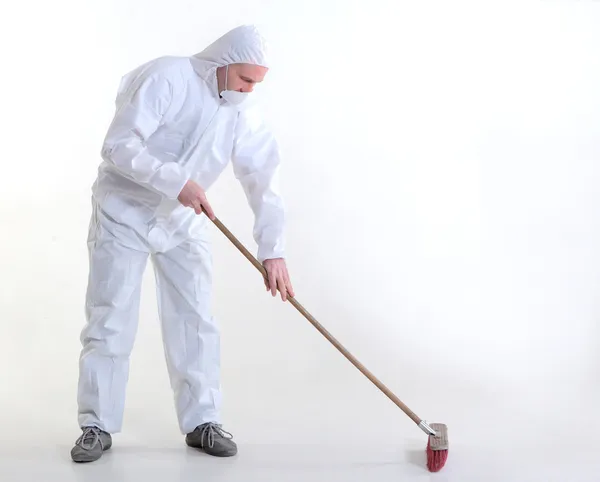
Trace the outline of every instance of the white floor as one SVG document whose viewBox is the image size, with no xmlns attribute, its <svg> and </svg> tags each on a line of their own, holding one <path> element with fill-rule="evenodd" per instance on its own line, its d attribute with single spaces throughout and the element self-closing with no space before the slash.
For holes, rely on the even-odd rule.
<svg viewBox="0 0 600 482">
<path fill-rule="evenodd" d="M 425 467 L 425 435 L 392 404 L 360 379 L 350 378 L 334 389 L 320 388 L 321 401 L 309 396 L 292 401 L 283 391 L 279 399 L 261 400 L 260 396 L 250 396 L 242 403 L 228 403 L 228 427 L 239 444 L 239 454 L 235 458 L 217 459 L 187 448 L 177 430 L 173 413 L 169 410 L 168 391 L 162 390 L 153 403 L 162 408 L 162 416 L 149 417 L 140 401 L 144 399 L 134 386 L 127 409 L 127 422 L 122 433 L 115 435 L 113 448 L 97 463 L 78 465 L 70 462 L 69 451 L 76 436 L 68 406 L 54 413 L 32 409 L 38 401 L 26 401 L 22 413 L 3 414 L 0 453 L 0 478 L 1 482 L 60 481 L 105 482 L 173 481 L 282 482 L 427 481 L 480 482 L 597 482 L 600 478 L 600 446 L 597 435 L 600 427 L 596 410 L 597 400 L 591 392 L 576 405 L 570 404 L 570 397 L 549 399 L 536 415 L 527 411 L 533 404 L 531 399 L 513 400 L 454 391 L 444 400 L 424 396 L 411 400 L 426 411 L 443 413 L 443 421 L 449 425 L 450 445 L 448 463 L 438 474 L 430 474 Z M 27 422 L 32 429 L 22 430 Z"/>
<path fill-rule="evenodd" d="M 337 446 L 330 447 L 317 443 L 310 445 L 242 445 L 238 457 L 230 459 L 215 459 L 175 443 L 145 445 L 121 441 L 99 461 L 93 464 L 80 465 L 72 464 L 67 454 L 70 448 L 63 440 L 56 443 L 45 441 L 43 433 L 32 434 L 32 444 L 28 447 L 2 447 L 0 481 L 30 481 L 36 480 L 69 482 L 74 481 L 96 482 L 105 481 L 198 481 L 259 482 L 272 481 L 349 482 L 369 480 L 385 482 L 437 480 L 441 481 L 540 482 L 569 482 L 598 481 L 600 477 L 600 462 L 597 447 L 587 447 L 583 440 L 567 449 L 529 446 L 511 449 L 509 442 L 503 449 L 474 441 L 472 445 L 454 447 L 445 468 L 436 475 L 426 472 L 424 452 L 415 445 L 396 446 L 386 443 L 381 449 L 373 445 L 361 448 L 341 441 Z"/>
</svg>

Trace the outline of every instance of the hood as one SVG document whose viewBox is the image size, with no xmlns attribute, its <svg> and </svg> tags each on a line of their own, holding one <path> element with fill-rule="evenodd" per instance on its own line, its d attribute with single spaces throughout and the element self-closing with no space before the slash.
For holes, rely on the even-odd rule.
<svg viewBox="0 0 600 482">
<path fill-rule="evenodd" d="M 207 61 L 220 66 L 236 63 L 245 63 L 257 65 L 269 68 L 267 57 L 267 46 L 265 40 L 258 31 L 256 27 L 252 25 L 245 25 L 236 28 L 228 32 L 211 44 L 201 52 L 195 55 L 195 58 Z"/>
</svg>

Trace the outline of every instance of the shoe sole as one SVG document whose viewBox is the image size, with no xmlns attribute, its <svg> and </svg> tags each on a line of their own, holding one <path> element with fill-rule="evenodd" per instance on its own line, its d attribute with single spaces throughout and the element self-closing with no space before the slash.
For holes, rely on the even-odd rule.
<svg viewBox="0 0 600 482">
<path fill-rule="evenodd" d="M 237 450 L 233 453 L 214 452 L 210 452 L 200 446 L 194 445 L 186 442 L 186 445 L 191 448 L 195 449 L 212 456 L 225 458 L 226 457 L 231 457 L 237 455 Z"/>
<path fill-rule="evenodd" d="M 82 456 L 78 457 L 72 457 L 73 462 L 78 463 L 90 463 L 96 461 L 100 459 L 102 455 L 98 457 L 86 457 Z"/>
</svg>

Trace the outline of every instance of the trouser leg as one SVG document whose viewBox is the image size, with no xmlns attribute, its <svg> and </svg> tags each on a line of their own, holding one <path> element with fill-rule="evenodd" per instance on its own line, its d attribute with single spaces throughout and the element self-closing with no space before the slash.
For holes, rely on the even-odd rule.
<svg viewBox="0 0 600 482">
<path fill-rule="evenodd" d="M 89 241 L 89 252 L 90 268 L 86 300 L 86 324 L 81 333 L 82 350 L 80 354 L 78 392 L 78 422 L 80 426 L 94 425 L 110 433 L 118 433 L 122 426 L 126 387 L 129 374 L 129 360 L 138 326 L 140 295 L 143 273 L 147 263 L 148 253 L 126 247 L 112 234 L 99 227 Z"/>
<path fill-rule="evenodd" d="M 221 402 L 220 379 L 220 337 L 219 330 L 211 313 L 210 303 L 212 276 L 211 257 L 207 241 L 202 240 L 190 240 L 166 252 L 153 255 L 162 334 L 166 360 L 181 432 L 185 434 L 191 432 L 199 425 L 208 422 L 220 423 L 220 406 Z"/>
</svg>

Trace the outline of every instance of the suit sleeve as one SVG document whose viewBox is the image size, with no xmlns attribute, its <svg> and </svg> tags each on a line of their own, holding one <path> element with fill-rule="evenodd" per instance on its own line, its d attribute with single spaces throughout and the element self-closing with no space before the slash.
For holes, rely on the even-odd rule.
<svg viewBox="0 0 600 482">
<path fill-rule="evenodd" d="M 101 152 L 102 158 L 113 165 L 122 175 L 171 199 L 176 199 L 187 181 L 186 174 L 178 163 L 172 162 L 162 162 L 149 153 L 146 142 L 158 128 L 172 100 L 173 94 L 173 85 L 166 72 L 158 72 L 135 81 L 120 97 L 116 113 L 105 137 Z"/>
<path fill-rule="evenodd" d="M 278 178 L 280 163 L 280 154 L 279 147 L 273 135 L 259 117 L 254 113 L 250 113 L 243 111 L 237 121 L 232 162 L 235 176 L 242 186 L 250 206 L 254 214 L 254 224 L 253 235 L 258 247 L 258 260 L 262 263 L 265 259 L 280 258 L 285 258 L 284 245 L 284 235 L 285 213 L 283 201 L 279 191 Z"/>
</svg>

